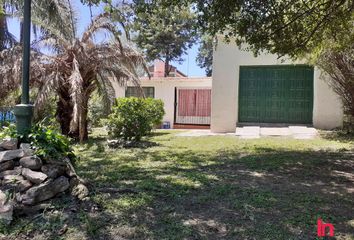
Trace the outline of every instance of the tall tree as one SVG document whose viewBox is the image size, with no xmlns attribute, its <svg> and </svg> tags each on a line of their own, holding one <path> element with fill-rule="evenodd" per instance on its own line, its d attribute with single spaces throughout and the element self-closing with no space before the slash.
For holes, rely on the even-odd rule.
<svg viewBox="0 0 354 240">
<path fill-rule="evenodd" d="M 148 60 L 151 61 L 158 59 L 165 61 L 165 76 L 169 76 L 170 68 L 169 66 L 171 61 L 177 61 L 181 62 L 184 60 L 180 57 L 196 42 L 196 34 L 195 27 L 196 21 L 195 14 L 191 11 L 191 7 L 189 5 L 185 6 L 165 6 L 161 4 L 161 1 L 154 1 L 150 2 L 138 0 L 132 5 L 135 14 L 133 18 L 133 29 L 136 33 L 133 39 L 140 48 L 144 50 Z"/>
<path fill-rule="evenodd" d="M 15 37 L 9 32 L 7 22 L 6 5 L 4 1 L 2 0 L 0 0 L 0 51 L 1 51 L 9 46 L 13 46 L 13 45 L 15 42 Z"/>
<path fill-rule="evenodd" d="M 354 17 L 354 0 L 283 0 L 265 1 L 237 0 L 233 1 L 223 0 L 185 0 L 179 1 L 175 0 L 163 1 L 168 6 L 182 3 L 187 4 L 194 3 L 197 9 L 200 25 L 204 31 L 213 36 L 217 34 L 223 35 L 227 41 L 235 41 L 240 46 L 253 51 L 256 55 L 263 51 L 283 56 L 289 56 L 293 59 L 305 59 L 321 68 L 329 77 L 329 85 L 342 97 L 345 110 L 354 120 L 354 71 L 353 67 Z"/>
<path fill-rule="evenodd" d="M 213 52 L 213 37 L 210 37 L 212 36 L 206 34 L 201 37 L 200 45 L 198 49 L 198 53 L 197 56 L 196 61 L 199 67 L 204 68 L 207 76 L 209 77 L 212 76 L 212 72 Z"/>
<path fill-rule="evenodd" d="M 46 31 L 42 26 L 48 27 L 48 26 L 69 35 L 72 34 L 67 30 L 72 28 L 71 24 L 68 20 L 70 16 L 70 10 L 68 5 L 66 1 L 48 0 L 44 1 L 38 0 L 32 0 L 32 20 L 34 25 L 33 28 L 35 34 L 37 34 L 37 30 Z M 15 38 L 8 29 L 7 20 L 8 17 L 13 17 L 17 18 L 21 21 L 23 13 L 24 0 L 0 0 L 0 51 L 6 48 L 13 46 L 16 42 Z"/>
<path fill-rule="evenodd" d="M 256 54 L 263 50 L 280 55 L 287 55 L 296 58 L 305 54 L 324 43 L 328 36 L 336 34 L 338 38 L 346 34 L 347 31 L 353 28 L 353 16 L 354 4 L 353 0 L 271 0 L 273 1 L 265 0 L 258 1 L 248 0 L 237 0 L 233 1 L 225 0 L 162 0 L 164 4 L 168 6 L 193 3 L 198 14 L 199 22 L 199 26 L 211 35 L 221 34 L 225 36 L 226 40 L 231 40 L 235 41 L 239 44 L 246 43 L 250 50 L 254 51 Z"/>
<path fill-rule="evenodd" d="M 48 34 L 33 45 L 31 64 L 31 83 L 37 83 L 39 91 L 35 105 L 36 109 L 40 108 L 46 101 L 49 93 L 55 92 L 58 98 L 57 103 L 57 115 L 63 133 L 83 141 L 88 137 L 87 121 L 88 109 L 88 102 L 94 90 L 98 89 L 108 105 L 112 102 L 115 96 L 112 81 L 116 81 L 120 84 L 124 84 L 129 81 L 139 85 L 139 79 L 135 69 L 140 66 L 147 70 L 143 57 L 138 52 L 128 45 L 123 45 L 119 35 L 108 14 L 104 14 L 95 19 L 83 34 L 80 39 L 55 31 L 51 32 L 48 28 Z M 3 51 L 0 55 L 0 59 L 4 64 L 0 66 L 0 78 L 4 79 L 7 85 L 18 84 L 20 64 L 21 61 L 20 56 L 21 47 L 15 48 Z M 100 31 L 104 31 L 113 37 L 112 41 L 98 43 L 94 43 L 93 36 Z M 56 54 L 49 56 L 40 51 L 44 45 L 47 48 L 54 49 Z"/>
</svg>

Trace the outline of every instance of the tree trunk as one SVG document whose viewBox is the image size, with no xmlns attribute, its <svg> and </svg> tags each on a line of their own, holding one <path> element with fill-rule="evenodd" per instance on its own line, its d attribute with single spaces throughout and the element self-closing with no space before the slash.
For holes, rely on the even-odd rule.
<svg viewBox="0 0 354 240">
<path fill-rule="evenodd" d="M 20 21 L 20 43 L 23 43 L 23 23 L 24 22 Z"/>
<path fill-rule="evenodd" d="M 84 142 L 84 141 L 88 140 L 88 119 L 87 121 L 88 113 L 88 104 L 89 96 L 85 96 L 83 99 L 82 106 L 81 106 L 82 108 L 80 112 L 79 123 L 79 137 L 80 143 Z"/>
<path fill-rule="evenodd" d="M 66 136 L 70 136 L 70 123 L 73 116 L 73 106 L 70 94 L 68 89 L 64 88 L 65 89 L 59 89 L 58 93 L 59 97 L 59 99 L 57 103 L 57 109 L 56 116 L 58 121 L 60 125 L 62 134 Z"/>
<path fill-rule="evenodd" d="M 164 73 L 164 77 L 168 77 L 170 72 L 170 63 L 169 65 L 170 59 L 167 57 L 166 56 L 165 62 L 165 66 L 164 71 L 165 69 Z"/>
<path fill-rule="evenodd" d="M 171 67 L 169 65 L 171 64 L 168 63 L 168 59 L 166 57 L 165 62 L 165 71 L 164 76 L 167 77 L 168 77 L 169 71 L 167 70 Z"/>
<path fill-rule="evenodd" d="M 7 25 L 6 16 L 2 13 L 5 11 L 3 6 L 0 6 L 1 10 L 0 8 L 0 51 L 4 50 L 6 47 L 6 39 Z"/>
</svg>

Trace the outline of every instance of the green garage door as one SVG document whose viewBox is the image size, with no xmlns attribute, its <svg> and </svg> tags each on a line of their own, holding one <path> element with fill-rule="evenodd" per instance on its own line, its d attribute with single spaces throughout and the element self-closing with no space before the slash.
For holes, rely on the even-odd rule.
<svg viewBox="0 0 354 240">
<path fill-rule="evenodd" d="M 287 123 L 312 124 L 313 100 L 313 78 L 314 72 L 312 67 L 300 65 L 302 66 L 248 66 L 240 67 L 239 98 L 239 122 L 266 123 Z"/>
</svg>

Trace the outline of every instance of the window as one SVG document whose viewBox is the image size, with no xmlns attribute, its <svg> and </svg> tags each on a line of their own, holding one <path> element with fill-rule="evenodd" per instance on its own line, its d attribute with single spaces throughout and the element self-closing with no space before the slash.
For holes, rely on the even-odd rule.
<svg viewBox="0 0 354 240">
<path fill-rule="evenodd" d="M 137 87 L 127 87 L 125 94 L 125 97 L 140 97 L 139 90 L 139 88 Z M 142 87 L 145 97 L 155 98 L 154 97 L 154 87 Z"/>
</svg>

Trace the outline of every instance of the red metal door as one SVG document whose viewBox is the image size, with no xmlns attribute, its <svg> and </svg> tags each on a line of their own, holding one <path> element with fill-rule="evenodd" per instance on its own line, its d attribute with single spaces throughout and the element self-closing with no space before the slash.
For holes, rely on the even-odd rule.
<svg viewBox="0 0 354 240">
<path fill-rule="evenodd" d="M 211 89 L 178 89 L 177 94 L 176 122 L 176 123 L 181 124 L 201 124 L 206 125 L 210 124 L 211 106 Z"/>
</svg>

